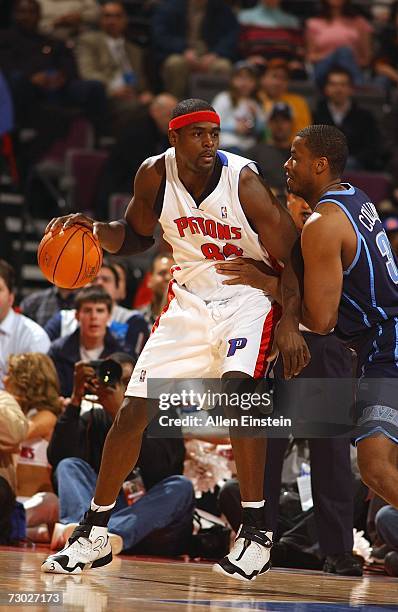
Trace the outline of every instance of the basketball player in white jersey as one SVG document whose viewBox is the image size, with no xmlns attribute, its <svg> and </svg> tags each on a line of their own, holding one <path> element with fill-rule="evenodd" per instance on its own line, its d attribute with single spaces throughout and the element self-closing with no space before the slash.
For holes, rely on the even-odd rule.
<svg viewBox="0 0 398 612">
<path fill-rule="evenodd" d="M 43 572 L 78 573 L 85 569 L 106 565 L 113 559 L 106 526 L 123 482 L 136 463 L 140 450 L 142 434 L 148 423 L 148 405 L 155 406 L 147 379 L 222 377 L 224 391 L 236 390 L 236 379 L 248 381 L 265 376 L 274 337 L 284 360 L 286 377 L 293 377 L 310 361 L 308 349 L 298 329 L 298 311 L 300 300 L 297 279 L 290 264 L 290 253 L 297 239 L 297 234 L 289 213 L 278 203 L 258 176 L 255 164 L 239 156 L 217 150 L 221 120 L 207 102 L 193 99 L 180 102 L 174 110 L 169 132 L 170 147 L 165 154 L 147 159 L 135 176 L 134 195 L 122 220 L 105 223 L 96 222 L 78 213 L 52 220 L 46 230 L 82 223 L 93 230 L 104 249 L 114 254 L 127 255 L 142 251 L 152 245 L 155 226 L 160 221 L 166 241 L 171 244 L 176 264 L 169 290 L 169 302 L 138 360 L 126 392 L 126 398 L 106 439 L 95 495 L 90 508 L 63 550 L 47 558 L 42 567 Z M 266 444 L 265 438 L 240 437 L 230 431 L 242 498 L 242 525 L 234 545 L 228 556 L 214 566 L 215 571 L 243 580 L 251 580 L 268 570 L 272 535 L 265 524 L 263 484 Z M 226 287 L 214 267 L 216 262 L 242 255 L 273 265 L 271 256 L 285 265 L 282 277 L 283 311 L 263 291 L 245 286 Z"/>
</svg>

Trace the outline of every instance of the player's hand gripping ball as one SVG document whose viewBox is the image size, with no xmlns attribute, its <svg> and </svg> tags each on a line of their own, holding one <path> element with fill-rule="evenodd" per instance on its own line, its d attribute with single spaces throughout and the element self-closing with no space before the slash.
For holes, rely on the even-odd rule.
<svg viewBox="0 0 398 612">
<path fill-rule="evenodd" d="M 38 248 L 38 264 L 46 279 L 55 285 L 61 288 L 73 289 L 82 287 L 93 281 L 101 268 L 103 256 L 101 247 L 99 242 L 90 229 L 83 225 L 75 224 L 63 230 L 59 227 L 45 234 Z"/>
</svg>

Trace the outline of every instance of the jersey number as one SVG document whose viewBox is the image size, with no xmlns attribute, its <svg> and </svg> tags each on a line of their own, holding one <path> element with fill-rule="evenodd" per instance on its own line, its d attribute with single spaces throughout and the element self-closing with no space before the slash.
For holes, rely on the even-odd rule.
<svg viewBox="0 0 398 612">
<path fill-rule="evenodd" d="M 212 243 L 206 243 L 201 246 L 202 252 L 206 259 L 223 260 L 227 259 L 230 255 L 238 256 L 243 256 L 243 251 L 241 248 L 229 243 L 225 244 L 221 252 L 220 248 L 216 245 Z"/>
<path fill-rule="evenodd" d="M 396 263 L 394 256 L 392 252 L 390 243 L 386 235 L 382 230 L 376 237 L 376 244 L 382 256 L 387 258 L 386 267 L 389 275 L 392 281 L 396 284 L 398 284 L 398 271 Z"/>
</svg>

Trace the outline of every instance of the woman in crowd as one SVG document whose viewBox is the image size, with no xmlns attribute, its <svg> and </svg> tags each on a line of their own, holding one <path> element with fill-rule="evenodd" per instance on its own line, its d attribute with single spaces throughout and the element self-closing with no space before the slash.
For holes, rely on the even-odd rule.
<svg viewBox="0 0 398 612">
<path fill-rule="evenodd" d="M 47 447 L 53 431 L 58 415 L 61 411 L 61 403 L 58 377 L 53 362 L 47 355 L 39 353 L 23 353 L 9 357 L 7 374 L 4 379 L 5 388 L 18 402 L 29 423 L 28 431 L 21 445 L 17 469 L 17 492 L 24 502 L 29 537 L 34 540 L 49 541 L 49 531 L 47 526 L 55 523 L 58 517 L 58 499 L 52 491 L 49 465 L 47 461 Z"/>
<path fill-rule="evenodd" d="M 229 90 L 219 93 L 214 99 L 212 104 L 221 119 L 222 129 L 220 136 L 220 148 L 228 150 L 233 153 L 242 154 L 254 145 L 263 133 L 265 125 L 265 118 L 257 99 L 258 80 L 256 67 L 246 62 L 239 62 L 235 67 L 231 78 Z"/>
<path fill-rule="evenodd" d="M 364 17 L 358 14 L 351 4 L 351 0 L 322 0 L 320 14 L 316 17 L 308 19 L 306 23 L 306 34 L 307 60 L 313 67 L 315 79 L 318 85 L 322 87 L 330 68 L 336 64 L 350 71 L 356 84 L 361 84 L 363 80 L 362 69 L 367 68 L 370 64 L 372 57 L 372 27 Z"/>
</svg>

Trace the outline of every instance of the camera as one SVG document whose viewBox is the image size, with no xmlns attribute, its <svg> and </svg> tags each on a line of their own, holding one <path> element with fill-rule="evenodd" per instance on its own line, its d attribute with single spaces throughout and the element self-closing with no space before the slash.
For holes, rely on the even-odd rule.
<svg viewBox="0 0 398 612">
<path fill-rule="evenodd" d="M 92 360 L 88 363 L 95 371 L 96 377 L 105 385 L 110 386 L 114 386 L 120 382 L 122 377 L 122 368 L 120 364 L 112 359 L 104 359 L 102 360 Z"/>
</svg>

